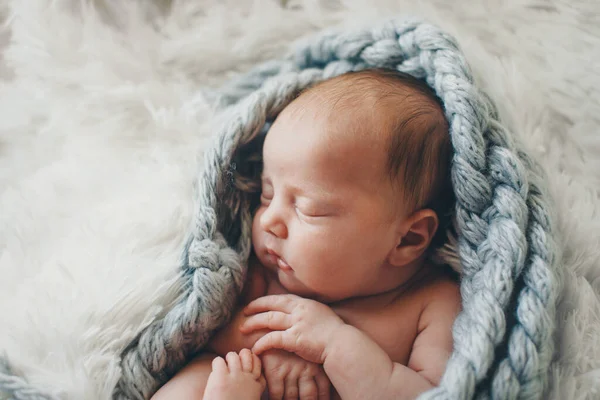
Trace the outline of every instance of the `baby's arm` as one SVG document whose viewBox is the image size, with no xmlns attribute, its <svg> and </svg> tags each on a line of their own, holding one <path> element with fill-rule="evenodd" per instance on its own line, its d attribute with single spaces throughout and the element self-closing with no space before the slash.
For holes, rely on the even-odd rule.
<svg viewBox="0 0 600 400">
<path fill-rule="evenodd" d="M 457 316 L 461 309 L 461 298 L 459 288 L 451 283 L 442 283 L 436 286 L 436 296 L 427 304 L 420 317 L 418 328 L 418 335 L 413 345 L 408 365 L 413 370 L 417 372 L 430 382 L 437 386 L 445 370 L 446 365 L 453 348 L 452 327 Z"/>
<path fill-rule="evenodd" d="M 418 373 L 406 366 L 392 361 L 386 352 L 365 334 L 353 326 L 346 325 L 338 331 L 335 340 L 329 349 L 325 351 L 324 362 L 324 369 L 342 399 L 413 399 L 419 394 L 433 387 L 434 383 L 430 382 Z"/>
<path fill-rule="evenodd" d="M 327 353 L 323 367 L 342 398 L 367 398 L 373 396 L 373 388 L 386 388 L 376 397 L 395 399 L 403 398 L 412 399 L 421 393 L 438 385 L 443 374 L 453 346 L 452 333 L 452 325 L 461 307 L 460 294 L 455 285 L 448 283 L 436 284 L 435 297 L 430 300 L 423 310 L 419 320 L 417 336 L 413 344 L 408 366 L 393 362 L 387 354 L 372 340 L 356 328 L 346 325 Z"/>
<path fill-rule="evenodd" d="M 198 400 L 203 399 L 204 390 L 209 376 L 212 370 L 211 366 L 212 362 L 216 355 L 209 353 L 205 353 L 190 362 L 172 378 L 167 382 L 152 396 L 151 400 L 168 400 L 175 399 Z"/>
</svg>

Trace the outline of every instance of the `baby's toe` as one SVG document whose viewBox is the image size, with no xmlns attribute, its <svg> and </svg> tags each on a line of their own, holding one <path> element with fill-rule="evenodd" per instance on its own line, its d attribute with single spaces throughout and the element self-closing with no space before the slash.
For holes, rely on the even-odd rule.
<svg viewBox="0 0 600 400">
<path fill-rule="evenodd" d="M 245 348 L 240 351 L 239 356 L 241 360 L 241 367 L 243 372 L 245 372 L 252 373 L 253 369 L 253 359 L 252 354 L 250 350 Z"/>
<path fill-rule="evenodd" d="M 229 371 L 227 365 L 222 357 L 215 357 L 212 362 L 212 371 L 216 373 L 228 373 Z"/>
<path fill-rule="evenodd" d="M 227 366 L 228 364 L 229 370 L 230 372 L 234 372 L 242 370 L 241 369 L 241 364 L 240 357 L 237 353 L 233 352 L 229 352 L 226 356 Z"/>
<path fill-rule="evenodd" d="M 265 379 L 264 375 L 260 375 L 257 381 L 259 383 L 261 390 L 260 392 L 262 393 L 266 391 L 265 390 L 267 386 L 266 377 Z"/>
</svg>

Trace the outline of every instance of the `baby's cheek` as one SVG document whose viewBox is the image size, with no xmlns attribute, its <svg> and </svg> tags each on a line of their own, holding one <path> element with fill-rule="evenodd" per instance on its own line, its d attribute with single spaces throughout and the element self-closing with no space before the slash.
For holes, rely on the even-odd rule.
<svg viewBox="0 0 600 400">
<path fill-rule="evenodd" d="M 341 256 L 340 252 L 341 246 L 335 240 L 331 240 L 332 238 L 325 235 L 316 235 L 304 242 L 302 253 L 299 253 L 300 260 L 309 271 L 314 275 L 321 275 L 325 274 L 336 264 L 336 260 L 339 261 Z"/>
<path fill-rule="evenodd" d="M 259 222 L 262 211 L 258 210 L 256 213 L 252 223 L 252 238 L 253 244 L 254 246 L 255 242 L 260 241 L 262 237 L 262 230 Z"/>
</svg>

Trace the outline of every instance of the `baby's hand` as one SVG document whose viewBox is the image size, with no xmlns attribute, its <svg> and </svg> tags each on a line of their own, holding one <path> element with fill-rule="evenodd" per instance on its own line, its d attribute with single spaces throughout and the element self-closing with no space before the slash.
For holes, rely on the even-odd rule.
<svg viewBox="0 0 600 400">
<path fill-rule="evenodd" d="M 327 306 L 319 302 L 288 294 L 288 295 L 267 296 L 259 298 L 248 305 L 244 310 L 246 315 L 251 315 L 242 325 L 240 329 L 244 334 L 260 330 L 268 329 L 272 331 L 267 333 L 254 344 L 253 351 L 259 355 L 269 349 L 280 349 L 295 353 L 306 360 L 319 364 L 324 364 L 327 351 L 334 342 L 337 329 L 345 326 L 343 321 Z"/>
<path fill-rule="evenodd" d="M 261 357 L 269 395 L 269 399 L 273 400 L 288 399 L 298 399 L 303 400 L 307 399 L 330 400 L 330 382 L 321 366 L 307 361 L 294 354 L 279 350 L 270 350 L 263 353 Z"/>
</svg>

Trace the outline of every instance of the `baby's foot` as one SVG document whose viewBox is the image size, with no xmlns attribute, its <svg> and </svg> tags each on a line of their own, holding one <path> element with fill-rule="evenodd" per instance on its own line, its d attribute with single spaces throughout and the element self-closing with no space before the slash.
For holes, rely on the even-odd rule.
<svg viewBox="0 0 600 400">
<path fill-rule="evenodd" d="M 259 358 L 248 349 L 244 349 L 238 354 L 232 351 L 226 355 L 226 361 L 221 357 L 215 358 L 212 363 L 212 371 L 209 376 L 206 388 L 204 394 L 204 400 L 212 400 L 231 399 L 235 400 L 242 399 L 259 399 L 264 391 L 266 386 L 266 382 L 264 377 L 261 372 L 261 363 Z"/>
</svg>

